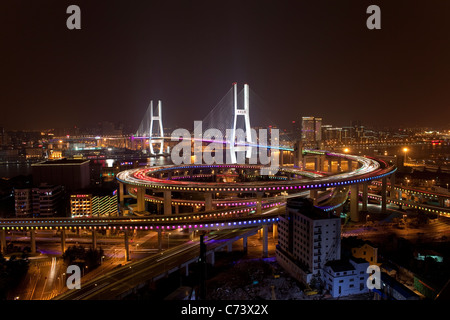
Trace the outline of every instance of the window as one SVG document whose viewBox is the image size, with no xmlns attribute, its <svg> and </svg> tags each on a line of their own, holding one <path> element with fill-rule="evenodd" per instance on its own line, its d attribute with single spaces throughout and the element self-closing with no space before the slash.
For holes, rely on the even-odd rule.
<svg viewBox="0 0 450 320">
<path fill-rule="evenodd" d="M 343 283 L 343 280 L 339 280 L 339 283 Z"/>
</svg>

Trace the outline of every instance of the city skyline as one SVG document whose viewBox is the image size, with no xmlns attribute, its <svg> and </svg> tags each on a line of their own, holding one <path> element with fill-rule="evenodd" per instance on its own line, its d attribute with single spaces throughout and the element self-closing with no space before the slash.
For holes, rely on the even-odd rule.
<svg viewBox="0 0 450 320">
<path fill-rule="evenodd" d="M 91 125 L 100 121 L 120 121 L 132 128 L 137 128 L 151 100 L 163 100 L 165 127 L 190 127 L 194 120 L 202 120 L 236 81 L 240 85 L 248 83 L 269 108 L 268 112 L 276 125 L 288 128 L 292 120 L 300 121 L 302 116 L 320 116 L 327 123 L 339 126 L 350 125 L 350 118 L 372 126 L 448 126 L 449 109 L 446 104 L 449 64 L 447 58 L 450 48 L 443 33 L 449 27 L 444 15 L 449 4 L 434 1 L 419 5 L 380 2 L 382 30 L 368 30 L 366 24 L 368 2 L 335 3 L 287 2 L 276 3 L 248 1 L 242 4 L 190 2 L 186 3 L 138 3 L 131 6 L 119 1 L 94 4 L 82 1 L 77 3 L 81 10 L 81 30 L 68 30 L 66 24 L 68 3 L 40 1 L 35 3 L 2 3 L 2 20 L 5 26 L 0 33 L 7 49 L 0 54 L 5 64 L 2 85 L 4 89 L 0 102 L 4 107 L 0 125 L 9 130 L 39 130 L 47 128 Z"/>
</svg>

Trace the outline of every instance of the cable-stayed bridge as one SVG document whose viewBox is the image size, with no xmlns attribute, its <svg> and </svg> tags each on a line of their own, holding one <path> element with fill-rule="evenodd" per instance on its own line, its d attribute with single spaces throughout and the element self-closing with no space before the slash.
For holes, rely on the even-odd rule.
<svg viewBox="0 0 450 320">
<path fill-rule="evenodd" d="M 273 121 L 263 115 L 266 113 L 263 110 L 265 106 L 261 98 L 249 88 L 249 84 L 244 84 L 244 86 L 238 93 L 238 87 L 237 83 L 233 83 L 231 88 L 215 106 L 211 110 L 202 121 L 194 121 L 194 132 L 191 132 L 190 141 L 211 142 L 223 143 L 227 145 L 231 156 L 232 163 L 236 163 L 236 152 L 245 150 L 247 159 L 249 159 L 254 148 L 275 149 L 294 151 L 292 145 L 280 145 L 280 143 L 277 130 L 276 144 L 270 143 L 271 134 L 276 130 L 273 125 Z M 151 101 L 137 130 L 134 139 L 141 139 L 148 140 L 149 147 L 148 148 L 151 155 L 164 154 L 164 144 L 165 140 L 171 140 L 171 135 L 163 131 L 162 103 L 159 99 L 157 108 L 153 108 L 153 101 Z M 264 141 L 260 141 L 262 137 L 257 134 L 262 131 L 257 131 L 256 128 L 265 130 L 269 133 L 264 137 Z M 251 115 L 257 125 L 252 127 Z M 154 145 L 159 145 L 155 151 Z"/>
</svg>

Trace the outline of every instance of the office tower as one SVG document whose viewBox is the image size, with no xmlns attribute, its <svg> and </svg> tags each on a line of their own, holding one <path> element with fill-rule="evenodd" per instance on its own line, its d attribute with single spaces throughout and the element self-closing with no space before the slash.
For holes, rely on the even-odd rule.
<svg viewBox="0 0 450 320">
<path fill-rule="evenodd" d="M 320 142 L 322 141 L 322 118 L 318 117 L 302 117 L 302 130 L 301 128 L 302 136 L 302 142 L 307 145 L 316 145 Z"/>
</svg>

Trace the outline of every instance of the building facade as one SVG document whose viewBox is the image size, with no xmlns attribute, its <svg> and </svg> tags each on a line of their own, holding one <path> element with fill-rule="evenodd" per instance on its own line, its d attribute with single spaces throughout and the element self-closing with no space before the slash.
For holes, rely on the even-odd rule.
<svg viewBox="0 0 450 320">
<path fill-rule="evenodd" d="M 22 217 L 29 216 L 31 215 L 33 211 L 32 202 L 32 195 L 31 188 L 15 188 L 14 190 L 15 206 L 15 212 L 17 217 Z"/>
<path fill-rule="evenodd" d="M 340 259 L 340 218 L 314 207 L 308 199 L 298 198 L 288 200 L 286 208 L 286 214 L 280 217 L 278 228 L 279 241 L 276 252 L 277 260 L 287 271 L 300 281 L 308 284 L 315 275 L 320 277 L 323 267 L 327 261 Z"/>
<path fill-rule="evenodd" d="M 15 212 L 17 217 L 33 216 L 34 217 L 65 216 L 64 203 L 64 191 L 63 186 L 42 184 L 38 187 L 17 189 L 14 190 L 15 198 Z"/>
<path fill-rule="evenodd" d="M 359 258 L 351 258 L 348 260 L 340 260 L 328 261 L 323 268 L 322 279 L 325 285 L 325 289 L 329 291 L 331 295 L 335 298 L 342 296 L 367 293 L 369 290 L 367 286 L 367 280 L 370 275 L 366 272 L 369 264 L 366 260 Z"/>
<path fill-rule="evenodd" d="M 61 159 L 57 160 L 51 160 L 38 163 L 32 165 L 33 182 L 37 185 L 44 183 L 63 186 L 69 192 L 85 188 L 90 185 L 90 175 L 89 160 L 77 159 Z"/>
<path fill-rule="evenodd" d="M 100 189 L 92 191 L 73 193 L 70 197 L 70 208 L 71 216 L 74 217 L 109 216 L 113 216 L 118 214 L 118 199 L 117 190 L 110 191 Z"/>
</svg>

